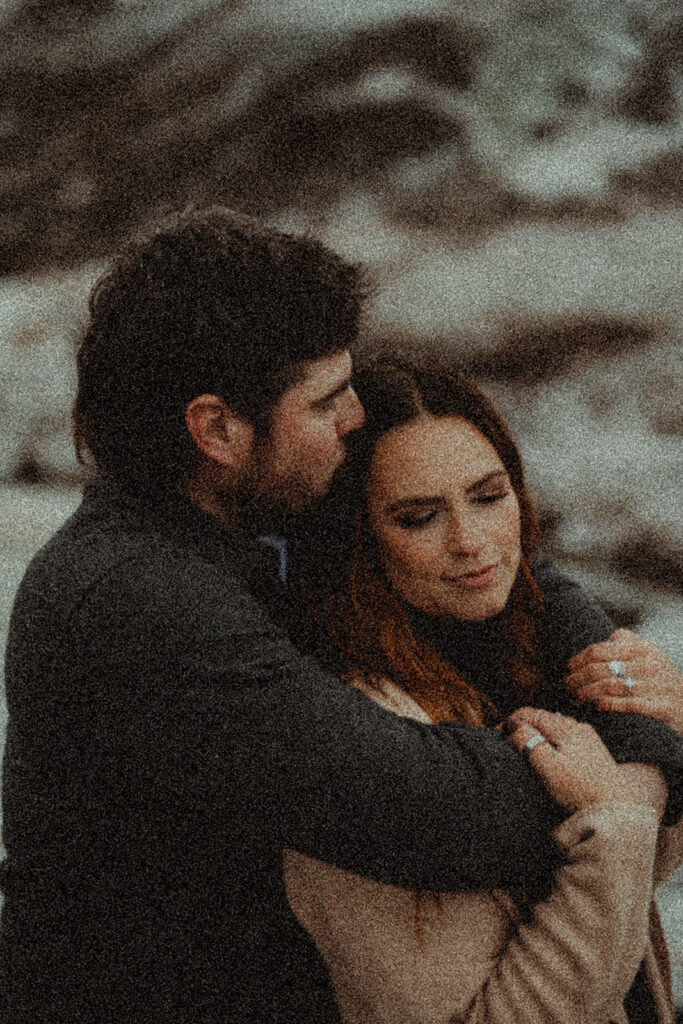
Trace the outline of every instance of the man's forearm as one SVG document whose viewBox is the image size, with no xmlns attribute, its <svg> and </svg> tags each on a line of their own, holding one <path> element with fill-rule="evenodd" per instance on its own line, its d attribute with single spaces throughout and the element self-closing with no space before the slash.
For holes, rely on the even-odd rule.
<svg viewBox="0 0 683 1024">
<path fill-rule="evenodd" d="M 257 752 L 244 772 L 249 776 L 265 770 L 264 788 L 271 802 L 267 810 L 287 847 L 379 881 L 410 888 L 467 891 L 488 888 L 537 885 L 560 860 L 549 833 L 562 816 L 523 757 L 509 747 L 496 731 L 450 723 L 430 727 L 400 718 L 376 706 L 368 697 L 321 674 L 311 665 L 308 674 L 293 666 L 280 686 L 264 687 L 257 709 L 246 704 L 245 735 L 263 734 L 254 751 L 269 751 L 266 764 Z"/>
</svg>

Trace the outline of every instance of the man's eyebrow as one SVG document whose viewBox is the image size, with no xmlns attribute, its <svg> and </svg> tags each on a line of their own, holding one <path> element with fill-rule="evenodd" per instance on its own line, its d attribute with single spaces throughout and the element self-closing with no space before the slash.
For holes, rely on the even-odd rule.
<svg viewBox="0 0 683 1024">
<path fill-rule="evenodd" d="M 351 385 L 351 378 L 348 377 L 328 393 L 312 402 L 312 407 L 316 408 L 321 407 L 335 398 L 343 394 Z"/>
</svg>

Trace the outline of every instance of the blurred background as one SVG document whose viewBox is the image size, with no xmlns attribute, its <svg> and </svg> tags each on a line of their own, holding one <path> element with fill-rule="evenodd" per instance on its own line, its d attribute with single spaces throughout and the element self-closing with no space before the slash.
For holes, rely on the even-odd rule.
<svg viewBox="0 0 683 1024">
<path fill-rule="evenodd" d="M 0 0 L 0 489 L 4 510 L 0 531 L 0 638 L 3 644 L 13 594 L 29 557 L 78 502 L 80 474 L 70 444 L 69 410 L 74 388 L 74 352 L 90 286 L 124 237 L 142 225 L 186 203 L 222 202 L 294 230 L 311 230 L 343 254 L 367 263 L 375 286 L 361 343 L 374 350 L 416 343 L 450 351 L 502 408 L 521 442 L 550 555 L 595 595 L 616 621 L 654 639 L 683 668 L 682 366 L 683 298 L 683 11 L 677 0 L 293 0 Z M 678 1002 L 683 1005 L 683 875 L 661 897 L 675 962 Z"/>
</svg>

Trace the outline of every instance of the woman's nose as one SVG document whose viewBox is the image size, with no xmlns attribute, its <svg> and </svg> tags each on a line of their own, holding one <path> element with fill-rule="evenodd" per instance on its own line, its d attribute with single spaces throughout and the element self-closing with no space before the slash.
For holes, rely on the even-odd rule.
<svg viewBox="0 0 683 1024">
<path fill-rule="evenodd" d="M 466 516 L 453 517 L 450 523 L 447 540 L 447 550 L 452 555 L 476 555 L 481 549 L 485 540 L 481 530 L 477 523 L 472 521 Z"/>
</svg>

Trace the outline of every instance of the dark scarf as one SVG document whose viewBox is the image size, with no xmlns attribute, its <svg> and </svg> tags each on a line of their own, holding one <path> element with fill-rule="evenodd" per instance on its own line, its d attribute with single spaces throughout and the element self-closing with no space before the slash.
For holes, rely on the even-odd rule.
<svg viewBox="0 0 683 1024">
<path fill-rule="evenodd" d="M 487 716 L 487 724 L 495 723 L 520 706 L 520 698 L 512 689 L 505 672 L 506 621 L 504 612 L 485 620 L 469 622 L 447 617 L 431 616 L 405 605 L 405 610 L 414 634 L 427 641 L 457 672 L 468 683 L 492 702 L 499 714 Z"/>
</svg>

